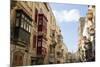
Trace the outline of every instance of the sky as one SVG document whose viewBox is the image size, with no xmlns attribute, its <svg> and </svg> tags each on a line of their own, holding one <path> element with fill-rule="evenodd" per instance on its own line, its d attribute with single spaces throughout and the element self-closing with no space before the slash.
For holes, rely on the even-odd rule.
<svg viewBox="0 0 100 67">
<path fill-rule="evenodd" d="M 49 3 L 49 5 L 50 5 L 56 19 L 56 21 L 59 26 L 61 30 L 61 32 L 63 36 L 63 40 L 66 45 L 66 47 L 67 47 L 69 52 L 76 52 L 78 48 L 78 30 L 79 18 L 82 17 L 86 16 L 87 11 L 88 9 L 88 5 L 82 5 L 76 4 L 72 4 L 62 3 L 64 4 L 60 3 Z"/>
</svg>

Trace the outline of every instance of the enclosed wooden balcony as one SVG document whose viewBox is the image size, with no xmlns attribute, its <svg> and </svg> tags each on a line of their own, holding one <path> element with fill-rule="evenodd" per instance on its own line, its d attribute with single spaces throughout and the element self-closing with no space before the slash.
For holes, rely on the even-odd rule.
<svg viewBox="0 0 100 67">
<path fill-rule="evenodd" d="M 89 20 L 92 20 L 93 16 L 93 11 L 92 10 L 88 10 L 87 16 Z"/>
</svg>

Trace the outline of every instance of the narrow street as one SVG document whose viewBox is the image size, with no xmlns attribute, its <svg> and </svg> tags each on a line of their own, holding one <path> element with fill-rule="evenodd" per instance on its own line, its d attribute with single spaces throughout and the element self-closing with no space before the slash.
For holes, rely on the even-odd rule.
<svg viewBox="0 0 100 67">
<path fill-rule="evenodd" d="M 59 3 L 58 4 L 52 3 L 40 2 L 22 1 L 15 1 L 11 0 L 10 22 L 10 31 L 11 29 L 10 36 L 10 47 L 11 45 L 10 52 L 10 57 L 11 67 L 18 66 L 38 65 L 49 64 L 56 64 L 71 63 L 84 62 L 88 62 L 95 61 L 95 6 L 93 5 L 70 5 L 72 6 L 68 7 L 65 6 L 70 4 L 65 4 L 63 5 Z M 83 12 L 81 15 L 82 10 L 84 10 L 84 13 Z M 78 10 L 80 9 L 81 11 L 79 12 Z M 60 10 L 60 9 L 62 9 L 61 13 Z M 71 8 L 70 9 L 70 10 L 67 9 Z M 85 9 L 82 9 L 83 7 Z M 66 7 L 66 12 L 65 10 Z M 82 8 L 80 8 L 81 6 Z M 84 14 L 84 16 L 82 15 Z"/>
</svg>

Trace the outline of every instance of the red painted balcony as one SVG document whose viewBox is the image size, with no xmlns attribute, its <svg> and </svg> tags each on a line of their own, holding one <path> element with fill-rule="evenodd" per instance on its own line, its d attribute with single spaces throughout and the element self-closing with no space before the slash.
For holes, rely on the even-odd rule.
<svg viewBox="0 0 100 67">
<path fill-rule="evenodd" d="M 47 53 L 47 52 L 45 47 L 42 47 L 42 56 L 45 57 Z"/>
</svg>

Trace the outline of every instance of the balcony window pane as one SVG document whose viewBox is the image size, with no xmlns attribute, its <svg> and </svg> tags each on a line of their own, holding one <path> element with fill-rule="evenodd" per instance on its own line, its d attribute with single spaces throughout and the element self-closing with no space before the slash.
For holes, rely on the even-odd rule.
<svg viewBox="0 0 100 67">
<path fill-rule="evenodd" d="M 38 41 L 38 47 L 41 47 L 41 41 Z"/>
<path fill-rule="evenodd" d="M 24 26 L 24 30 L 26 26 L 26 25 L 25 21 L 24 24 L 23 23 Z"/>
<path fill-rule="evenodd" d="M 19 17 L 20 15 L 20 13 L 17 13 L 16 16 Z"/>
<path fill-rule="evenodd" d="M 21 20 L 21 28 L 25 27 L 24 26 L 24 22 L 22 18 Z"/>
<path fill-rule="evenodd" d="M 31 26 L 29 26 L 29 33 L 31 30 Z"/>
<path fill-rule="evenodd" d="M 22 13 L 22 18 L 24 18 L 24 15 Z"/>
<path fill-rule="evenodd" d="M 20 26 L 19 25 L 19 18 L 17 18 L 16 21 L 16 27 Z"/>
<path fill-rule="evenodd" d="M 28 23 L 26 29 L 28 32 L 28 25 L 29 27 Z"/>
</svg>

